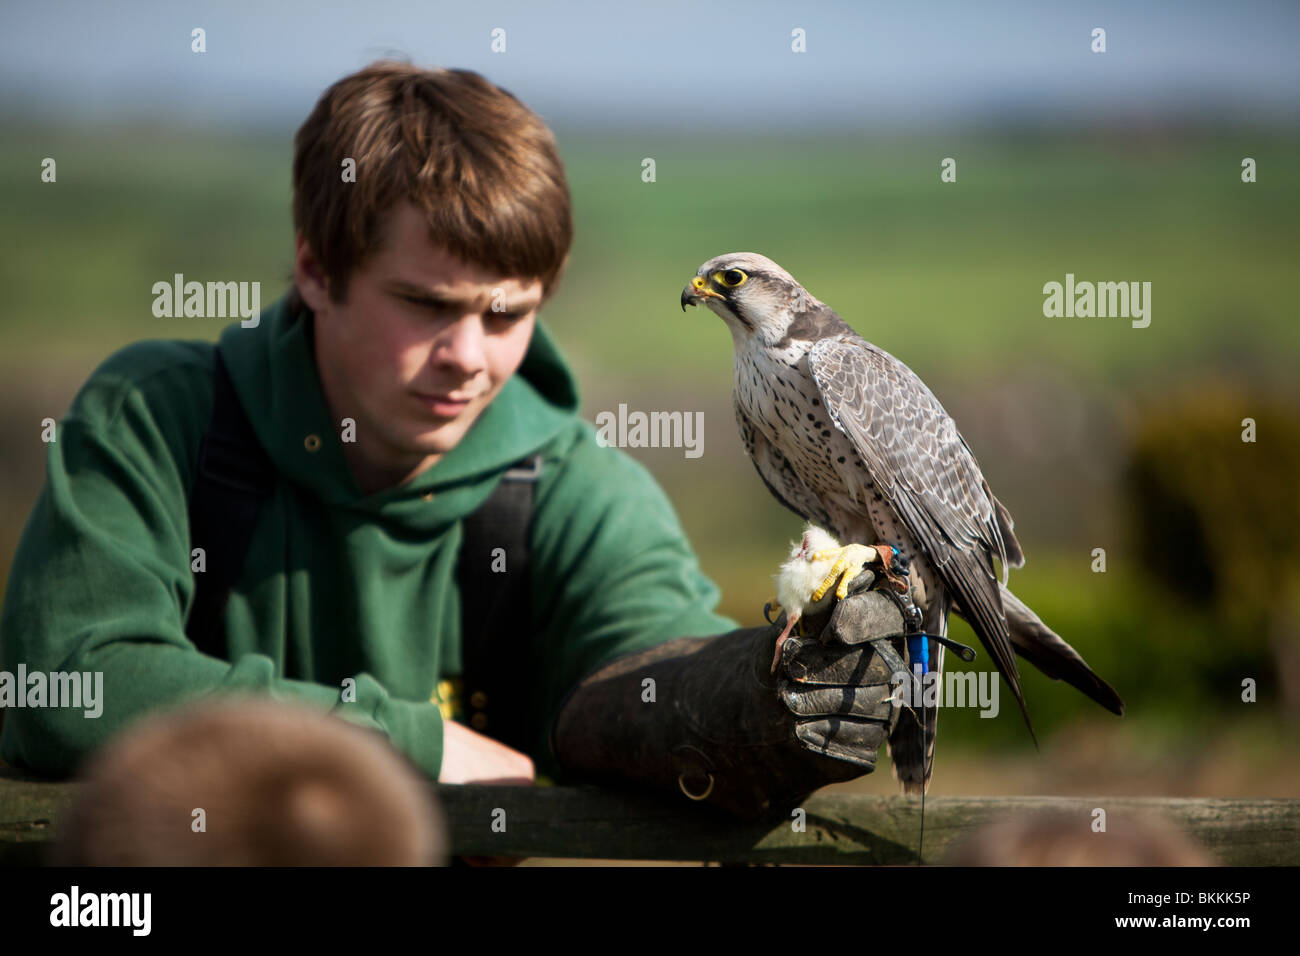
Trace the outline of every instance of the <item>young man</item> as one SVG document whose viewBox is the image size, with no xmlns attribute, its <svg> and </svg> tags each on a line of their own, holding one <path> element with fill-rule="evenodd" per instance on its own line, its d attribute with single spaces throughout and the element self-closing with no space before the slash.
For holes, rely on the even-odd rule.
<svg viewBox="0 0 1300 956">
<path fill-rule="evenodd" d="M 10 710 L 0 746 L 5 761 L 40 772 L 67 774 L 128 722 L 165 704 L 214 693 L 250 690 L 302 701 L 382 733 L 430 776 L 444 782 L 532 781 L 535 760 L 553 774 L 565 768 L 677 791 L 748 814 L 871 769 L 890 707 L 854 705 L 850 693 L 812 704 L 795 692 L 779 698 L 768 670 L 776 628 L 740 629 L 712 612 L 718 592 L 701 572 L 668 501 L 647 472 L 623 453 L 597 444 L 593 427 L 577 418 L 576 384 L 535 315 L 563 271 L 572 231 L 567 183 L 551 131 L 515 98 L 473 73 L 382 62 L 341 80 L 327 91 L 295 138 L 293 211 L 297 242 L 293 289 L 249 328 L 232 324 L 218 342 L 146 341 L 111 356 L 82 388 L 48 448 L 48 478 L 17 551 L 0 624 L 0 668 L 103 673 L 102 715 L 49 706 Z M 190 510 L 221 367 L 274 476 L 222 612 L 195 602 L 208 555 Z M 467 521 L 512 472 L 529 459 L 536 474 L 524 556 L 492 548 L 493 572 L 523 574 L 529 616 L 521 625 L 462 641 L 463 625 L 497 609 L 462 605 Z M 456 683 L 474 649 L 492 672 L 514 679 L 504 701 Z M 198 625 L 215 630 L 217 648 L 199 648 L 190 636 Z M 472 709 L 474 730 L 444 716 Z"/>
</svg>

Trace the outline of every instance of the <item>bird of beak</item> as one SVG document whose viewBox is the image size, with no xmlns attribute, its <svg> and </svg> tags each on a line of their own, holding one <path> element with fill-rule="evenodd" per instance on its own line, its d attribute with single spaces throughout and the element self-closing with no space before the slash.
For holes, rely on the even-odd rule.
<svg viewBox="0 0 1300 956">
<path fill-rule="evenodd" d="M 683 290 L 681 298 L 682 311 L 685 311 L 687 305 L 697 305 L 700 299 L 711 297 L 725 299 L 725 297 L 713 289 L 705 278 L 697 275 Z"/>
</svg>

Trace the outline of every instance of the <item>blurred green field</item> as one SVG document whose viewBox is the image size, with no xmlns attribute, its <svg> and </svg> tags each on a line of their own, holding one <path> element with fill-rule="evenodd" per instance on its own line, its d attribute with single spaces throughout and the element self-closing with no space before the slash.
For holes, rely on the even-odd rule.
<svg viewBox="0 0 1300 956">
<path fill-rule="evenodd" d="M 1117 385 L 1165 380 L 1230 361 L 1249 370 L 1285 374 L 1300 349 L 1300 331 L 1288 293 L 1296 264 L 1300 210 L 1296 141 L 1241 136 L 1235 141 L 997 139 L 797 142 L 640 139 L 587 141 L 560 136 L 579 222 L 570 273 L 545 315 L 571 350 L 639 376 L 671 371 L 698 379 L 717 369 L 722 326 L 674 316 L 678 289 L 702 260 L 725 251 L 754 250 L 776 259 L 880 346 L 906 356 L 923 376 L 940 368 L 974 380 L 1004 370 L 1008 354 Z M 0 153 L 7 247 L 0 268 L 6 302 L 0 342 L 7 354 L 48 355 L 48 325 L 55 315 L 66 346 L 97 351 L 141 336 L 215 336 L 202 320 L 154 320 L 150 283 L 173 273 L 260 279 L 267 302 L 291 269 L 290 140 L 185 140 L 174 133 L 44 134 L 26 131 L 7 136 Z M 1154 322 L 1138 336 L 1120 320 L 1044 319 L 1041 287 L 1070 271 L 1077 276 L 1152 281 Z M 1241 184 L 1239 160 L 1247 154 L 1258 160 L 1260 183 Z M 39 182 L 40 157 L 58 159 L 58 184 Z M 939 183 L 939 160 L 957 158 L 958 182 Z M 656 159 L 657 182 L 641 182 L 641 158 Z"/>
<path fill-rule="evenodd" d="M 867 338 L 903 359 L 927 381 L 959 423 L 996 493 L 1014 513 L 1029 564 L 1012 578 L 1013 588 L 1112 682 L 1130 705 L 1125 725 L 1191 742 L 1202 729 L 1241 714 L 1238 676 L 1256 673 L 1264 689 L 1250 731 L 1282 713 L 1268 643 L 1254 633 L 1222 633 L 1203 613 L 1154 588 L 1132 558 L 1119 482 L 1129 430 L 1149 405 L 1180 391 L 1220 382 L 1244 396 L 1278 395 L 1295 405 L 1300 342 L 1294 287 L 1300 244 L 1299 139 L 1272 133 L 1177 134 L 1124 129 L 1069 138 L 993 132 L 883 140 L 820 138 L 714 140 L 678 134 L 591 138 L 558 132 L 575 201 L 577 236 L 568 273 L 542 315 L 580 375 L 586 417 L 617 407 L 705 412 L 705 455 L 688 461 L 679 449 L 634 450 L 668 490 L 709 574 L 723 587 L 723 612 L 754 624 L 797 519 L 771 500 L 742 453 L 730 411 L 731 336 L 711 312 L 678 310 L 679 290 L 703 260 L 726 251 L 758 251 L 780 262 Z M 146 129 L 73 132 L 13 129 L 0 144 L 4 247 L 0 259 L 0 371 L 3 383 L 0 572 L 4 572 L 44 472 L 33 420 L 61 413 L 84 377 L 113 349 L 142 337 L 216 338 L 221 320 L 153 318 L 151 285 L 180 271 L 191 279 L 260 280 L 264 306 L 285 290 L 291 266 L 290 129 L 277 142 Z M 1152 282 L 1152 325 L 1134 330 L 1126 319 L 1049 319 L 1042 316 L 1042 285 L 1071 273 L 1079 280 Z M 1105 735 L 1118 723 L 1068 687 L 1052 684 L 1027 667 L 1026 691 L 1041 740 L 1089 724 Z M 982 721 L 972 711 L 944 715 L 944 744 L 1033 753 L 1013 701 L 1004 693 L 1000 717 Z M 58 184 L 40 183 L 40 160 L 57 158 Z M 1257 160 L 1259 183 L 1240 183 L 1243 156 Z M 939 183 L 939 162 L 957 159 L 957 183 Z M 1107 574 L 1089 571 L 1094 547 L 1108 549 Z M 655 159 L 657 182 L 640 180 L 645 157 Z M 1259 758 L 1295 762 L 1295 749 Z M 957 623 L 952 636 L 973 643 L 971 631 Z"/>
</svg>

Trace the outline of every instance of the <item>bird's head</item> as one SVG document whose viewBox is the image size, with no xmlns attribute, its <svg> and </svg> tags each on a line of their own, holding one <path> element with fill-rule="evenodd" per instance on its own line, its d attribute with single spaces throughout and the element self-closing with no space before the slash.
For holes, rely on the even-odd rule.
<svg viewBox="0 0 1300 956">
<path fill-rule="evenodd" d="M 809 533 L 805 532 L 800 542 L 793 544 L 789 556 L 789 560 L 796 560 L 811 561 L 811 556 L 814 550 L 811 545 Z"/>
<path fill-rule="evenodd" d="M 791 559 L 798 558 L 811 563 L 815 554 L 823 551 L 838 550 L 840 544 L 830 533 L 810 522 L 806 526 L 800 542 L 792 546 Z"/>
<path fill-rule="evenodd" d="M 754 253 L 737 252 L 718 256 L 704 263 L 682 291 L 681 302 L 683 312 L 687 305 L 705 304 L 725 321 L 736 336 L 757 336 L 766 344 L 774 344 L 785 337 L 791 325 L 800 315 L 825 308 L 821 302 L 813 297 L 785 270 L 770 259 Z"/>
</svg>

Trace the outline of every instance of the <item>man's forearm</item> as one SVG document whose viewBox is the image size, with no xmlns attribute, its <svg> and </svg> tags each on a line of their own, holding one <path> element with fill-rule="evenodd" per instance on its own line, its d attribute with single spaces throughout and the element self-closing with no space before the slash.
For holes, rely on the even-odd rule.
<svg viewBox="0 0 1300 956">
<path fill-rule="evenodd" d="M 563 704 L 554 729 L 553 746 L 558 762 L 567 771 L 607 780 L 647 785 L 660 792 L 707 801 L 744 816 L 755 816 L 773 807 L 794 804 L 819 786 L 863 774 L 864 767 L 812 753 L 800 744 L 795 733 L 795 718 L 777 694 L 777 678 L 769 673 L 775 627 L 741 629 L 713 638 L 682 638 L 615 661 L 582 681 Z"/>
<path fill-rule="evenodd" d="M 82 709 L 63 707 L 16 708 L 7 712 L 4 733 L 4 757 L 16 766 L 47 775 L 68 776 L 115 733 L 144 714 L 209 694 L 240 694 L 269 695 L 281 700 L 295 700 L 382 734 L 432 778 L 438 775 L 442 754 L 443 730 L 441 715 L 434 704 L 397 699 L 368 674 L 353 675 L 352 692 L 345 700 L 338 687 L 276 676 L 274 661 L 262 654 L 245 654 L 232 663 L 177 646 L 153 642 L 121 640 L 70 655 L 59 663 L 53 644 L 37 649 L 40 653 L 22 661 L 31 670 L 66 671 L 98 675 L 95 716 L 87 717 Z"/>
</svg>

